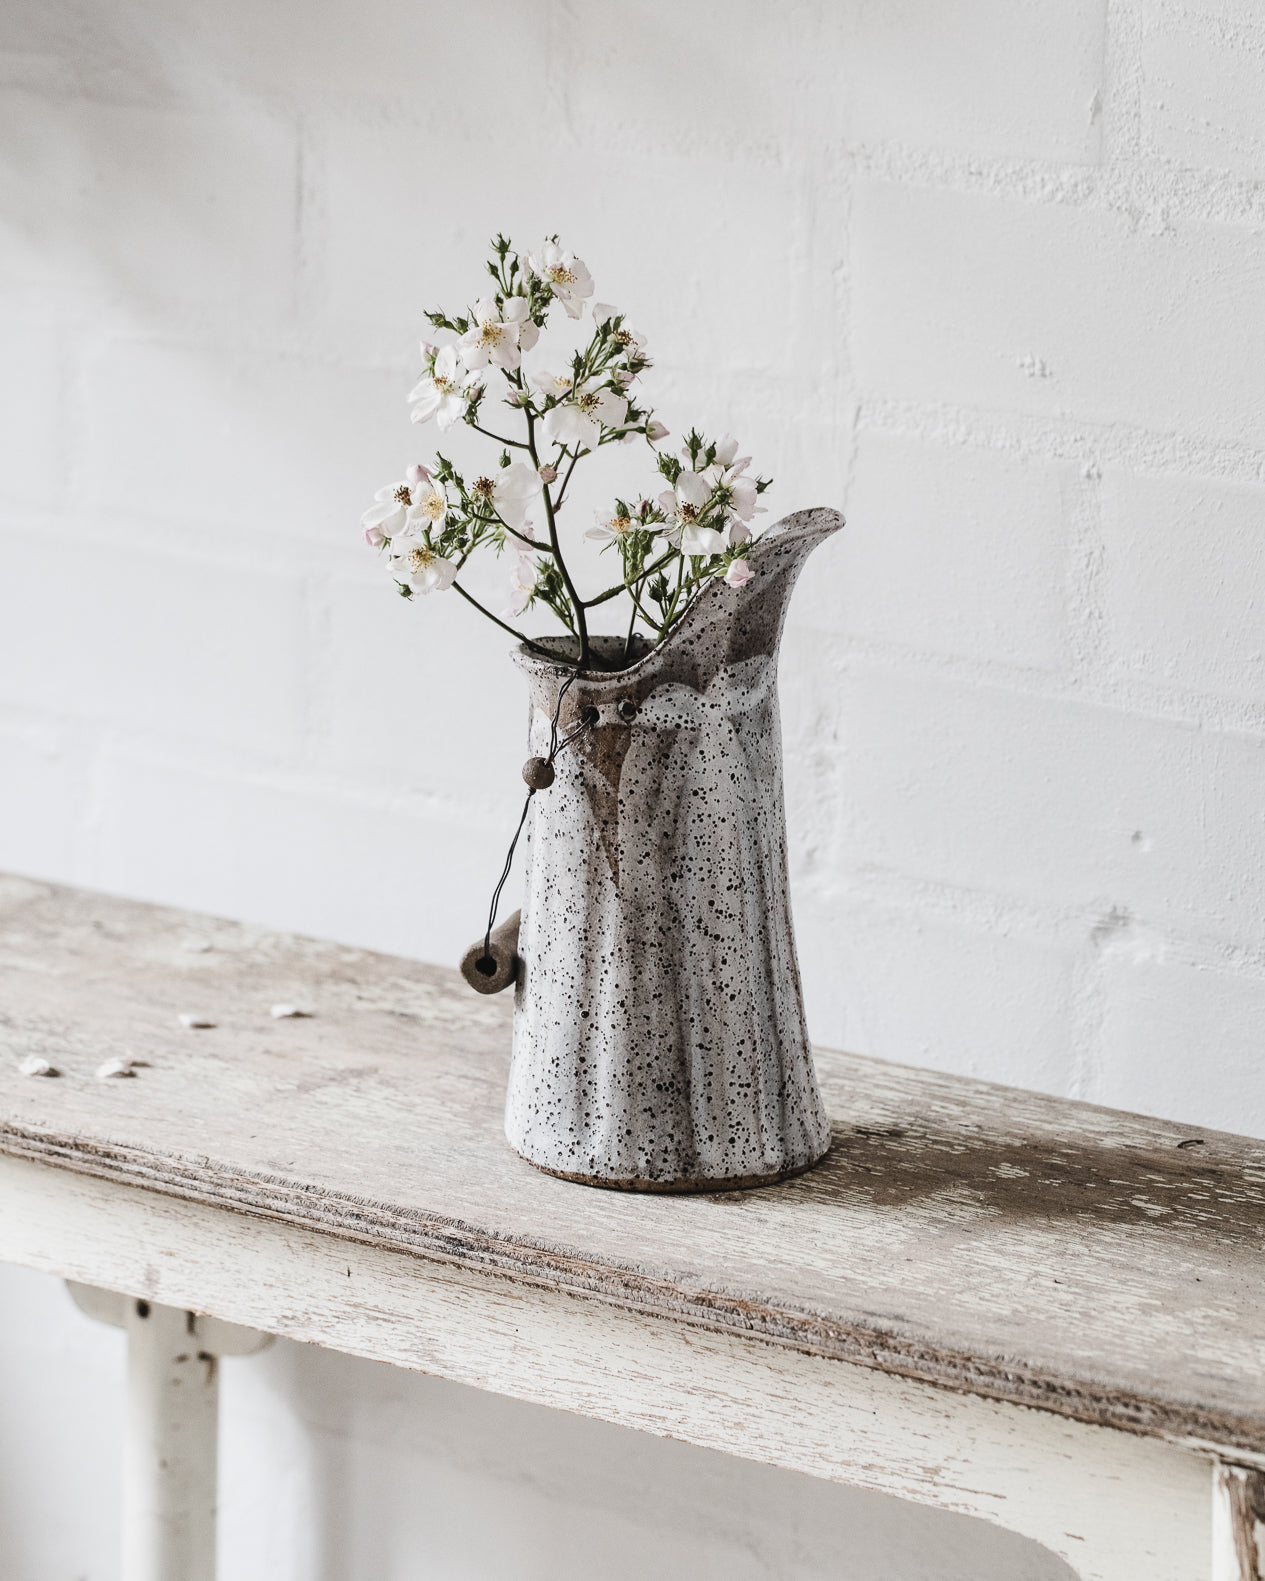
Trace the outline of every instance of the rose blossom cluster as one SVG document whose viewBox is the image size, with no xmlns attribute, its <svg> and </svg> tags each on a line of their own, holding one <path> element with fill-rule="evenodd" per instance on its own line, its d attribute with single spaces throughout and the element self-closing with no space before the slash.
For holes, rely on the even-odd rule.
<svg viewBox="0 0 1265 1581">
<path fill-rule="evenodd" d="M 741 588 L 753 574 L 743 554 L 769 480 L 749 475 L 750 460 L 729 436 L 710 442 L 692 430 L 678 455 L 660 449 L 669 434 L 640 396 L 639 378 L 651 365 L 644 338 L 613 305 L 591 302 L 595 285 L 585 264 L 551 237 L 536 251 L 520 256 L 499 236 L 486 266 L 494 288 L 459 317 L 436 311 L 426 315 L 434 330 L 454 337 L 442 345 L 422 341 L 423 374 L 408 397 L 414 422 L 434 421 L 441 433 L 462 422 L 501 447 L 496 464 L 475 479 L 460 474 L 445 456 L 409 467 L 403 480 L 380 488 L 362 520 L 365 540 L 383 554 L 388 572 L 404 597 L 451 589 L 521 641 L 531 643 L 507 623 L 537 603 L 550 609 L 576 641 L 576 661 L 582 670 L 598 662 L 589 638 L 590 611 L 625 594 L 632 608 L 623 653 L 628 662 L 639 622 L 655 642 L 662 640 L 703 585 L 714 577 Z M 631 505 L 620 499 L 584 535 L 619 556 L 621 579 L 592 597 L 581 598 L 565 558 L 559 525 L 576 465 L 606 445 L 640 440 L 649 444 L 663 488 Z M 456 579 L 473 553 L 484 547 L 512 557 L 508 603 L 499 615 L 483 607 Z M 524 367 L 524 355 L 534 352 L 556 304 L 574 321 L 589 313 L 589 343 L 560 364 Z M 519 438 L 497 432 L 487 409 L 490 383 L 521 425 Z"/>
</svg>

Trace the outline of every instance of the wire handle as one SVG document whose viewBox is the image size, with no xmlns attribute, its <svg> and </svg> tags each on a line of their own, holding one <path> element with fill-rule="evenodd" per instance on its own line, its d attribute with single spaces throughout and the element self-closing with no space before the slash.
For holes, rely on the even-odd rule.
<svg viewBox="0 0 1265 1581">
<path fill-rule="evenodd" d="M 543 783 L 530 785 L 516 830 L 508 849 L 503 869 L 492 896 L 481 957 L 475 962 L 475 968 L 485 977 L 492 977 L 496 970 L 496 962 L 491 953 L 490 941 L 502 892 L 510 874 L 517 845 L 523 829 L 532 799 L 539 789 L 547 788 L 553 777 L 552 766 L 557 756 L 576 740 L 596 725 L 600 716 L 596 707 L 585 708 L 579 724 L 559 740 L 558 729 L 562 705 L 568 690 L 580 676 L 578 669 L 570 674 L 560 689 L 550 729 L 550 750 L 543 762 L 549 772 Z"/>
</svg>

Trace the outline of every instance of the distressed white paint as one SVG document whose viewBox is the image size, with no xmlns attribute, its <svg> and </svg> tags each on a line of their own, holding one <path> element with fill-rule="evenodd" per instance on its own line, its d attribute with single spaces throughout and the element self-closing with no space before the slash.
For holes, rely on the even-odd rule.
<svg viewBox="0 0 1265 1581">
<path fill-rule="evenodd" d="M 73 1300 L 89 1317 L 124 1329 L 127 1336 L 127 1400 L 123 1439 L 122 1581 L 216 1581 L 219 1357 L 253 1354 L 269 1345 L 271 1336 L 212 1317 L 78 1282 L 68 1282 Z"/>
<path fill-rule="evenodd" d="M 201 1312 L 185 1312 L 185 1337 L 192 1336 L 199 1351 L 216 1357 L 253 1355 L 270 1345 L 272 1336 Z M 76 1305 L 94 1320 L 125 1329 L 129 1326 L 134 1298 L 117 1291 L 68 1280 L 67 1287 Z"/>
<path fill-rule="evenodd" d="M 818 1049 L 815 1061 L 832 1123 L 832 1150 L 811 1174 L 769 1190 L 643 1201 L 626 1193 L 579 1191 L 528 1169 L 504 1143 L 501 1120 L 510 1031 L 508 1003 L 472 994 L 456 972 L 85 892 L 26 884 L 0 924 L 0 993 L 13 1046 L 47 1048 L 64 1072 L 55 1083 L 0 1072 L 0 1151 L 408 1252 L 446 1257 L 709 1327 L 757 1334 L 807 1350 L 1133 1430 L 1265 1453 L 1265 1248 L 1265 1145 L 1057 1099 Z M 163 1005 L 184 1002 L 193 983 L 220 1005 L 220 1027 L 174 1050 Z M 102 1087 L 89 1073 L 102 1045 L 127 1041 L 137 1054 L 135 1079 Z M 263 1010 L 280 986 L 303 995 L 314 1012 L 278 1034 Z M 177 945 L 184 935 L 209 945 L 194 955 Z"/>
<path fill-rule="evenodd" d="M 1218 1461 L 1213 1467 L 1212 1581 L 1261 1581 L 1265 1573 L 1265 1474 L 1255 1465 Z"/>
<path fill-rule="evenodd" d="M 128 1343 L 126 1420 L 123 1447 L 123 1581 L 215 1581 L 218 1379 L 216 1358 L 198 1348 L 192 1313 L 146 1300 L 129 1299 L 124 1317 Z"/>
<path fill-rule="evenodd" d="M 1260 1145 L 1212 1132 L 1194 1139 L 1165 1123 L 821 1051 L 823 1090 L 844 1103 L 827 1165 L 777 1190 L 652 1201 L 576 1188 L 527 1171 L 500 1140 L 499 1111 L 509 1029 L 504 1005 L 471 994 L 457 973 L 144 905 L 26 882 L 8 886 L 0 971 L 14 1047 L 46 1046 L 64 1072 L 53 1085 L 1 1077 L 0 1256 L 82 1279 L 141 1295 L 122 1302 L 130 1331 L 154 1301 L 186 1310 L 180 1339 L 197 1334 L 196 1310 L 512 1394 L 534 1373 L 535 1399 L 988 1519 L 1042 1541 L 1096 1578 L 1132 1560 L 1187 1567 L 1195 1536 L 1205 1565 L 1213 1510 L 1204 1469 L 1212 1456 L 1265 1454 L 1265 1404 L 1261 1392 Z M 857 1362 L 933 1407 L 959 1450 L 979 1412 L 1037 1440 L 1030 1457 L 1012 1442 L 957 1459 L 876 1384 L 881 1431 L 858 1453 L 859 1424 L 811 1429 L 804 1395 L 785 1416 L 783 1369 L 807 1361 L 829 1417 Z M 177 1055 L 153 1039 L 163 1011 L 195 978 L 220 1006 L 217 1036 Z M 1196 1498 L 1164 1489 L 1165 1525 L 1136 1490 L 1140 1433 L 1166 1440 Z M 658 1417 L 624 1402 L 611 1361 L 627 1342 L 631 1381 L 649 1377 L 637 1345 L 668 1353 L 682 1399 L 657 1391 Z M 135 1080 L 114 1100 L 87 1074 L 102 1044 L 127 1035 L 142 1049 Z M 272 1047 L 263 1010 L 279 985 L 299 989 L 313 1011 Z M 168 1528 L 134 1475 L 128 1511 L 150 1537 Z M 161 1406 L 165 1374 L 190 1354 L 143 1359 L 131 1358 Z M 1083 1476 L 1112 1494 L 1102 1533 L 1084 1511 Z M 266 1224 L 282 1237 L 254 1267 L 242 1259 Z M 435 1348 L 449 1306 L 470 1356 L 454 1361 L 455 1337 Z M 128 1430 L 143 1467 L 151 1410 Z M 530 1360 L 521 1352 L 539 1299 L 545 1314 Z M 599 1363 L 576 1393 L 577 1351 Z M 321 1257 L 335 1266 L 323 1303 L 315 1269 Z M 686 1427 L 698 1394 L 713 1402 L 694 1432 Z M 84 1299 L 109 1319 L 120 1307 L 97 1291 Z M 713 1383 L 695 1369 L 711 1354 L 722 1358 Z M 878 1234 L 882 1260 L 867 1268 L 863 1247 Z M 963 1269 L 988 1270 L 973 1300 Z M 396 1129 L 409 1138 L 398 1158 L 383 1139 Z M 177 1486 L 183 1512 L 198 1482 Z"/>
<path fill-rule="evenodd" d="M 1212 1509 L 1206 1455 L 1021 1407 L 987 1401 L 740 1336 L 707 1332 L 574 1296 L 232 1213 L 9 1157 L 0 1159 L 0 1258 L 96 1283 L 121 1283 L 158 1303 L 211 1309 L 233 1321 L 629 1426 L 988 1520 L 1028 1535 L 1065 1559 L 1085 1581 L 1208 1581 Z"/>
</svg>

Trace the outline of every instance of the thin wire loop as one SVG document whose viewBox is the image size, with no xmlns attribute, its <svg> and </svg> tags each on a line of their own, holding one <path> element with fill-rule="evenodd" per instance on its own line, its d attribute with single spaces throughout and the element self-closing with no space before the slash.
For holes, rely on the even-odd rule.
<svg viewBox="0 0 1265 1581">
<path fill-rule="evenodd" d="M 531 786 L 528 791 L 518 825 L 509 846 L 503 869 L 492 896 L 485 935 L 483 955 L 475 964 L 490 977 L 496 967 L 490 951 L 490 940 L 502 892 L 510 874 L 515 853 L 536 788 Z M 580 676 L 579 670 L 572 672 L 560 688 L 550 731 L 550 747 L 546 762 L 552 765 L 556 757 L 568 746 L 596 725 L 599 716 L 595 708 L 586 709 L 580 723 L 560 740 L 558 734 L 559 721 L 564 699 L 569 689 Z"/>
</svg>

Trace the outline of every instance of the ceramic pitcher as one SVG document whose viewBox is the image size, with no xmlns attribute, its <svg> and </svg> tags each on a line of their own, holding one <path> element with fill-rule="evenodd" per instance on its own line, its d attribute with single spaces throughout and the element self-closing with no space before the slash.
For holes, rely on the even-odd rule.
<svg viewBox="0 0 1265 1581">
<path fill-rule="evenodd" d="M 745 556 L 754 576 L 743 588 L 710 581 L 662 644 L 625 670 L 582 674 L 564 692 L 558 730 L 591 724 L 555 761 L 556 779 L 532 801 L 506 1122 L 508 1140 L 524 1158 L 545 1171 L 604 1187 L 665 1191 L 717 1190 L 768 1184 L 808 1168 L 825 1154 L 830 1135 L 808 1043 L 789 904 L 777 678 L 778 650 L 789 596 L 808 553 L 843 524 L 838 513 L 824 509 L 795 513 L 764 532 Z M 530 751 L 545 756 L 560 690 L 574 668 L 522 647 L 514 655 L 530 684 Z"/>
</svg>

